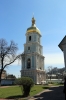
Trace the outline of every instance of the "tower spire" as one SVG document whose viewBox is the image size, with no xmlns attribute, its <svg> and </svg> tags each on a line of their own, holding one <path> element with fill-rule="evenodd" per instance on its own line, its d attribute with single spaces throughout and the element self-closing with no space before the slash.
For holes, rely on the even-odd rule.
<svg viewBox="0 0 66 100">
<path fill-rule="evenodd" d="M 32 26 L 36 25 L 35 24 L 35 19 L 33 15 L 32 20 Z"/>
</svg>

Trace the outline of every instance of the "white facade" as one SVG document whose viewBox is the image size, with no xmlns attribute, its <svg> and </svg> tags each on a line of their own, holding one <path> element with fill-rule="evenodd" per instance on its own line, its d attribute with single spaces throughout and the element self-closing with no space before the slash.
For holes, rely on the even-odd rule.
<svg viewBox="0 0 66 100">
<path fill-rule="evenodd" d="M 41 45 L 41 35 L 39 30 L 36 26 L 35 24 L 35 20 L 33 16 L 32 21 L 32 26 L 27 29 L 26 36 L 26 43 L 24 45 L 24 53 L 22 55 L 22 65 L 21 74 L 21 78 L 23 76 L 27 76 L 32 78 L 33 79 L 35 84 L 41 84 L 42 81 L 45 81 L 45 76 L 44 63 L 43 48 Z"/>
</svg>

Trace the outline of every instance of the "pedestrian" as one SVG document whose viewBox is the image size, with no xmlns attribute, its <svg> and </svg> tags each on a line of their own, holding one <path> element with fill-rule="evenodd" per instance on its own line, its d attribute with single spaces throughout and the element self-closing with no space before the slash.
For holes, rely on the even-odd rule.
<svg viewBox="0 0 66 100">
<path fill-rule="evenodd" d="M 65 95 L 65 100 L 66 100 L 66 77 L 63 79 L 65 80 L 64 83 L 64 87 L 63 92 Z"/>
</svg>

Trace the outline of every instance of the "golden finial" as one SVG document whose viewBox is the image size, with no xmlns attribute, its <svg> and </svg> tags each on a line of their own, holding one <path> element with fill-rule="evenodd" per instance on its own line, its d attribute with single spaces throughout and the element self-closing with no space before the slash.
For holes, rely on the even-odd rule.
<svg viewBox="0 0 66 100">
<path fill-rule="evenodd" d="M 34 26 L 35 22 L 35 20 L 33 16 L 32 18 L 32 26 Z"/>
</svg>

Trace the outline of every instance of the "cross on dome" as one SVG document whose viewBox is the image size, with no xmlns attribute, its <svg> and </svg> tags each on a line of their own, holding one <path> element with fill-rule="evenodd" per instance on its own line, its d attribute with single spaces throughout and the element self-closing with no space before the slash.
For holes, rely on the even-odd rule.
<svg viewBox="0 0 66 100">
<path fill-rule="evenodd" d="M 35 24 L 35 18 L 33 16 L 32 21 L 32 26 L 36 25 Z"/>
</svg>

